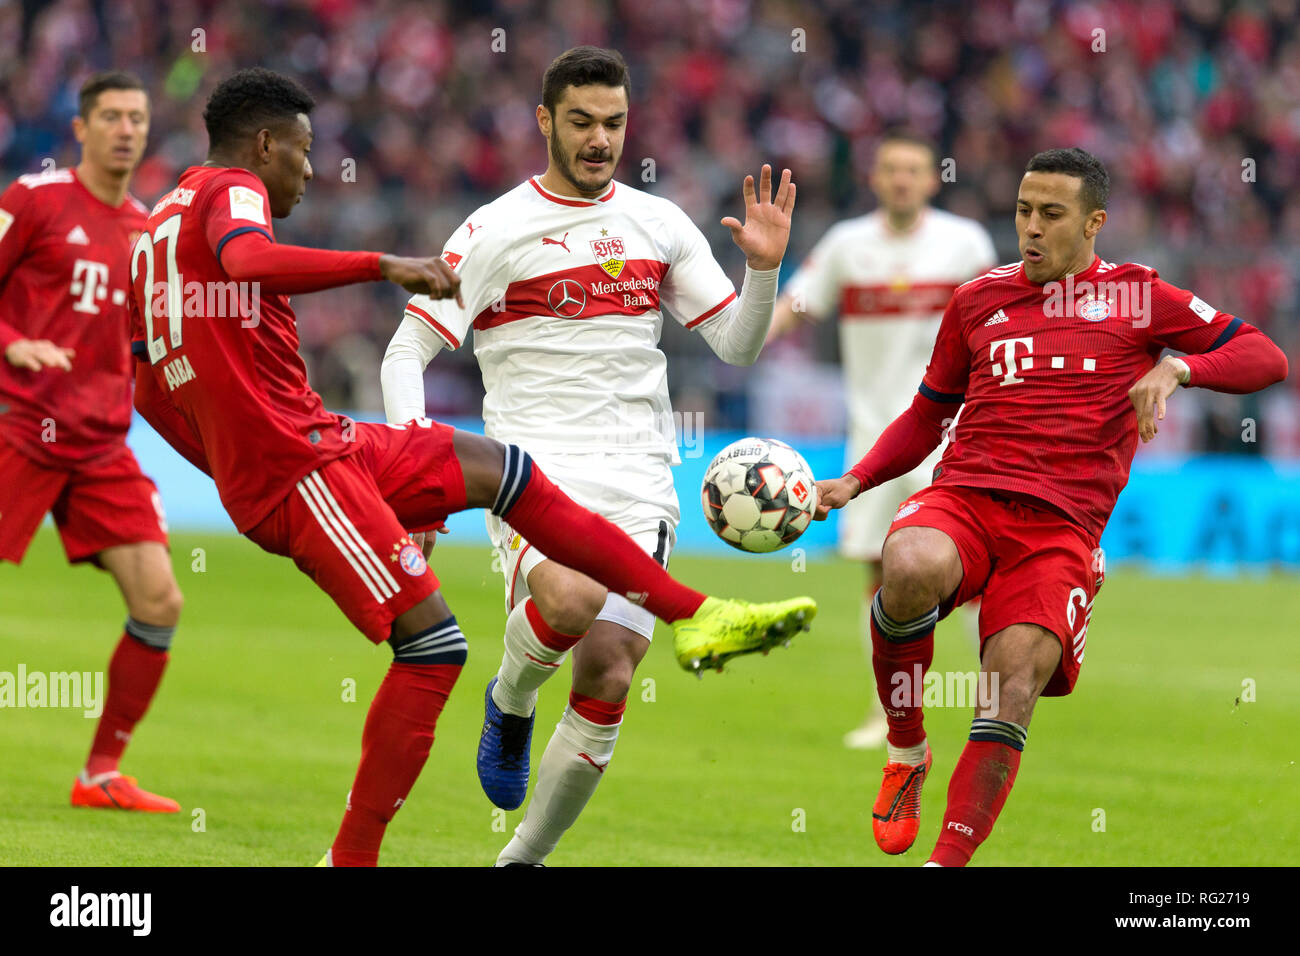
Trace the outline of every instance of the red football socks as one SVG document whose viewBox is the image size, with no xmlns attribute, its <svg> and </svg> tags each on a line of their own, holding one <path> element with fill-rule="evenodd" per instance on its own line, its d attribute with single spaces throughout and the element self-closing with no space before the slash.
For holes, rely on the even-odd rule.
<svg viewBox="0 0 1300 956">
<path fill-rule="evenodd" d="M 873 599 L 871 614 L 872 664 L 876 680 L 876 687 L 888 724 L 888 742 L 896 747 L 916 747 L 926 739 L 923 723 L 922 681 L 932 662 L 934 642 L 933 638 L 937 609 L 915 621 L 898 623 L 883 613 L 881 593 L 878 589 Z"/>
<path fill-rule="evenodd" d="M 609 590 L 647 608 L 658 618 L 670 622 L 693 616 L 705 599 L 705 595 L 677 582 L 628 536 L 605 519 L 579 506 L 552 483 L 533 461 L 530 476 L 503 516 L 508 523 L 550 559 L 593 578 Z"/>
<path fill-rule="evenodd" d="M 1013 786 L 1020 762 L 1021 752 L 1008 743 L 985 740 L 969 740 L 949 781 L 947 804 L 940 835 L 929 860 L 945 867 L 965 867 L 978 846 L 987 838 Z"/>
<path fill-rule="evenodd" d="M 90 777 L 118 769 L 119 762 L 135 726 L 144 716 L 160 683 L 169 658 L 169 652 L 152 648 L 124 632 L 109 663 L 107 695 L 85 769 Z"/>
<path fill-rule="evenodd" d="M 362 755 L 341 826 L 331 848 L 334 866 L 376 866 L 386 826 L 406 798 L 425 763 L 433 742 L 436 722 L 462 669 L 460 665 L 403 664 L 394 660 L 370 707 L 363 732 Z"/>
</svg>

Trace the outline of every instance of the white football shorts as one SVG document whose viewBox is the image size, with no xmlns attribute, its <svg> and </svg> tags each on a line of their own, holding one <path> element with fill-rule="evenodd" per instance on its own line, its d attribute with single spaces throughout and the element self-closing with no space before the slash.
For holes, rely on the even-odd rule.
<svg viewBox="0 0 1300 956">
<path fill-rule="evenodd" d="M 664 458 L 598 452 L 587 454 L 532 456 L 548 478 L 577 503 L 602 516 L 624 531 L 662 566 L 666 567 L 675 540 L 680 511 L 669 464 Z M 507 614 L 530 595 L 527 580 L 530 571 L 547 558 L 505 522 L 489 512 L 485 512 L 486 527 L 495 552 L 494 566 L 502 572 Z M 655 621 L 652 613 L 618 595 L 609 594 L 597 620 L 611 621 L 651 640 Z"/>
</svg>

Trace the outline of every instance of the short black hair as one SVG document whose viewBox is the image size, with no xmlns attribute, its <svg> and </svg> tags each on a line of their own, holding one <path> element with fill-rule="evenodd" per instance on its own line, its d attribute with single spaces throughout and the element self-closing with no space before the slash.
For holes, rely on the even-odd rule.
<svg viewBox="0 0 1300 956">
<path fill-rule="evenodd" d="M 616 50 L 590 46 L 580 46 L 569 49 L 551 62 L 543 76 L 542 101 L 544 106 L 552 116 L 565 89 L 570 86 L 602 85 L 607 86 L 623 86 L 630 103 L 630 76 L 626 62 L 620 53 Z"/>
<path fill-rule="evenodd" d="M 1030 172 L 1060 173 L 1081 179 L 1080 197 L 1087 212 L 1106 208 L 1109 195 L 1109 178 L 1106 168 L 1095 156 L 1077 147 L 1050 149 L 1036 154 L 1030 160 L 1025 171 Z"/>
<path fill-rule="evenodd" d="M 210 141 L 209 150 L 227 147 L 242 137 L 252 135 L 263 129 L 295 119 L 298 114 L 310 114 L 316 102 L 303 86 L 290 77 L 262 68 L 250 68 L 238 71 L 221 82 L 209 97 L 203 115 Z"/>
<path fill-rule="evenodd" d="M 79 92 L 79 114 L 83 120 L 88 120 L 97 103 L 100 93 L 110 90 L 145 90 L 143 84 L 137 76 L 125 71 L 113 70 L 93 74 L 84 81 Z"/>
<path fill-rule="evenodd" d="M 937 162 L 938 156 L 938 149 L 931 140 L 913 130 L 902 127 L 887 129 L 878 142 L 878 149 L 889 143 L 903 143 L 920 147 L 925 149 L 930 153 L 932 160 Z"/>
</svg>

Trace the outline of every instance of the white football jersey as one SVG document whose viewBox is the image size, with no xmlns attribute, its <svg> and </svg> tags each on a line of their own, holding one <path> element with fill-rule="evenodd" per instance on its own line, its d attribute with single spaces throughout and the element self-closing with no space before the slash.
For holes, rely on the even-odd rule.
<svg viewBox="0 0 1300 956">
<path fill-rule="evenodd" d="M 890 229 L 882 210 L 838 223 L 817 243 L 788 285 L 797 309 L 802 306 L 817 321 L 839 312 L 841 353 L 852 429 L 878 433 L 911 404 L 931 355 L 943 312 L 956 287 L 995 265 L 995 251 L 989 235 L 978 222 L 928 207 L 910 231 L 899 234 Z"/>
<path fill-rule="evenodd" d="M 413 295 L 405 313 L 425 323 L 454 350 L 471 330 L 486 392 L 482 411 L 487 436 L 551 454 L 602 449 L 656 455 L 678 463 L 664 355 L 658 347 L 665 305 L 677 322 L 693 330 L 716 315 L 737 296 L 733 285 L 716 261 L 701 231 L 675 204 L 616 182 L 595 201 L 551 194 L 535 176 L 473 213 L 450 237 L 441 256 L 459 274 L 464 305 Z"/>
</svg>

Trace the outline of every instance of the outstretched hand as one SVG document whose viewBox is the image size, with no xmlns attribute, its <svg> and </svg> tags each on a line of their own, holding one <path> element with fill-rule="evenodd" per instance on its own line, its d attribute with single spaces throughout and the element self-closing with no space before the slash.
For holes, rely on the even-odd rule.
<svg viewBox="0 0 1300 956">
<path fill-rule="evenodd" d="M 733 240 L 745 255 L 751 269 L 765 270 L 779 267 L 787 245 L 796 191 L 789 169 L 784 169 L 775 199 L 771 198 L 771 165 L 763 164 L 757 193 L 752 175 L 746 176 L 743 187 L 745 207 L 745 220 L 743 224 L 734 217 L 725 217 L 720 222 L 731 230 Z"/>
<path fill-rule="evenodd" d="M 850 474 L 839 478 L 816 481 L 817 495 L 817 507 L 814 516 L 814 520 L 826 520 L 830 510 L 841 508 L 858 495 L 861 489 L 858 479 Z"/>
<path fill-rule="evenodd" d="M 401 286 L 408 292 L 428 295 L 434 299 L 455 298 L 459 305 L 464 306 L 460 291 L 461 279 L 445 261 L 438 257 L 420 258 L 402 257 L 384 253 L 380 258 L 380 271 L 384 278 Z"/>
<path fill-rule="evenodd" d="M 48 367 L 71 371 L 71 361 L 75 354 L 73 349 L 59 346 L 48 340 L 19 339 L 10 343 L 4 350 L 4 357 L 10 365 L 35 371 Z"/>
</svg>

